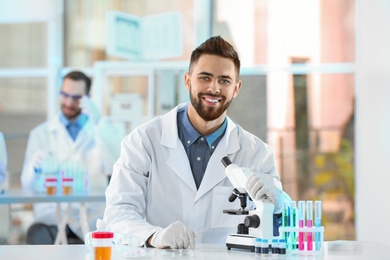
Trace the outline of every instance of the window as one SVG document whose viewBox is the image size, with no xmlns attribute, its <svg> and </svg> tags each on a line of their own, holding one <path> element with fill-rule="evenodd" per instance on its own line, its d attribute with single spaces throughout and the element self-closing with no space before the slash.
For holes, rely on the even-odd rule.
<svg viewBox="0 0 390 260">
<path fill-rule="evenodd" d="M 354 52 L 354 1 L 320 0 L 298 0 L 290 1 L 272 0 L 232 1 L 215 0 L 212 18 L 212 34 L 221 36 L 229 40 L 239 52 L 243 67 L 260 77 L 243 85 L 243 90 L 250 89 L 251 101 L 245 101 L 246 92 L 242 91 L 234 104 L 235 108 L 246 105 L 245 114 L 242 110 L 237 115 L 233 111 L 228 114 L 242 126 L 255 133 L 272 146 L 277 156 L 278 168 L 284 188 L 293 200 L 322 200 L 325 231 L 325 240 L 354 239 L 354 76 L 353 72 Z M 265 135 L 260 133 L 263 128 L 268 129 Z M 257 105 L 252 107 L 245 103 Z"/>
</svg>

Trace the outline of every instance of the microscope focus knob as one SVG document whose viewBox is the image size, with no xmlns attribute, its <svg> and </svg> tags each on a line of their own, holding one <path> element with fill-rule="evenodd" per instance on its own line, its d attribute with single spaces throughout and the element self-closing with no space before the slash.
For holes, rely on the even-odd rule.
<svg viewBox="0 0 390 260">
<path fill-rule="evenodd" d="M 247 216 L 244 220 L 244 225 L 249 228 L 250 227 L 254 228 L 258 228 L 260 225 L 260 218 L 256 215 L 250 215 L 252 216 Z"/>
<path fill-rule="evenodd" d="M 246 227 L 243 223 L 239 223 L 241 224 L 238 224 L 237 229 L 237 234 L 249 234 L 249 230 L 248 227 Z"/>
</svg>

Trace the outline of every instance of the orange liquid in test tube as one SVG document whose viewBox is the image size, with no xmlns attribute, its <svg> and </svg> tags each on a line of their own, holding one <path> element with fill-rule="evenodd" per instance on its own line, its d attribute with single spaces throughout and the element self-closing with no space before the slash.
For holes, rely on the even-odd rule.
<svg viewBox="0 0 390 260">
<path fill-rule="evenodd" d="M 111 260 L 111 247 L 94 247 L 94 260 Z"/>
<path fill-rule="evenodd" d="M 63 178 L 62 194 L 65 195 L 72 195 L 73 193 L 73 178 Z"/>
<path fill-rule="evenodd" d="M 50 187 L 46 187 L 46 191 L 47 195 L 55 195 L 57 192 L 57 190 L 55 186 L 48 186 Z"/>
<path fill-rule="evenodd" d="M 46 178 L 46 194 L 49 195 L 56 195 L 57 193 L 57 179 L 55 178 Z"/>
<path fill-rule="evenodd" d="M 63 195 L 71 195 L 73 192 L 73 188 L 69 186 L 63 186 Z"/>
</svg>

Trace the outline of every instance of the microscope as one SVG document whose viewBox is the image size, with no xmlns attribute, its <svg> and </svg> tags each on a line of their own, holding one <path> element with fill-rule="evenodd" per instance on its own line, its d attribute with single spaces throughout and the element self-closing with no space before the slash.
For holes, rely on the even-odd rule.
<svg viewBox="0 0 390 260">
<path fill-rule="evenodd" d="M 237 165 L 232 163 L 228 156 L 224 156 L 221 161 L 225 167 L 225 173 L 234 187 L 233 191 L 228 200 L 232 202 L 239 197 L 241 209 L 236 209 L 224 210 L 223 212 L 230 215 L 247 215 L 244 219 L 244 223 L 239 223 L 237 227 L 237 233 L 229 235 L 226 240 L 226 245 L 229 251 L 231 248 L 246 249 L 255 252 L 255 242 L 256 238 L 265 238 L 271 241 L 273 237 L 273 220 L 274 204 L 266 196 L 262 196 L 259 200 L 255 200 L 249 196 L 249 198 L 254 202 L 255 209 L 251 210 L 246 210 L 248 194 L 246 188 L 245 189 L 247 180 L 252 173 L 250 168 L 242 168 Z"/>
</svg>

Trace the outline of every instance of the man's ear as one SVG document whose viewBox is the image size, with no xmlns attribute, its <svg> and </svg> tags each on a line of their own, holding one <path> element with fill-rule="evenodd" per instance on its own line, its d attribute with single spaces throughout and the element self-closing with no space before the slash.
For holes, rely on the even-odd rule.
<svg viewBox="0 0 390 260">
<path fill-rule="evenodd" d="M 234 98 L 237 96 L 241 89 L 242 85 L 242 81 L 240 81 L 242 80 L 238 81 L 235 87 L 234 96 Z"/>
<path fill-rule="evenodd" d="M 186 72 L 184 76 L 184 80 L 185 86 L 188 91 L 190 91 L 191 84 L 190 81 L 190 76 L 189 72 Z"/>
</svg>

